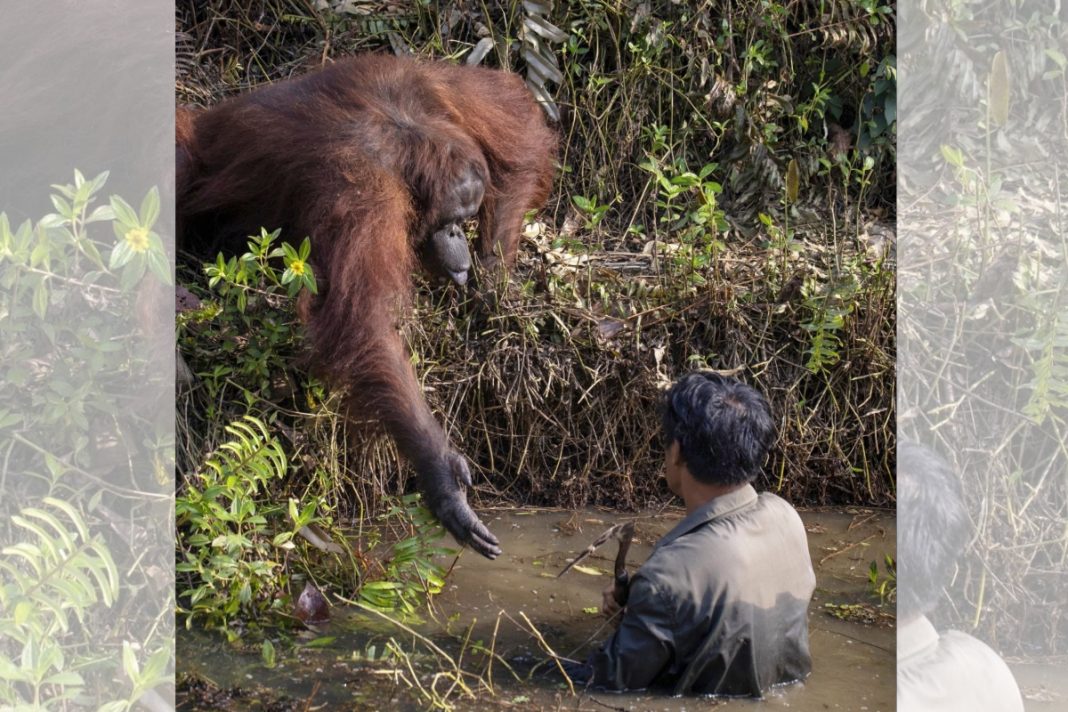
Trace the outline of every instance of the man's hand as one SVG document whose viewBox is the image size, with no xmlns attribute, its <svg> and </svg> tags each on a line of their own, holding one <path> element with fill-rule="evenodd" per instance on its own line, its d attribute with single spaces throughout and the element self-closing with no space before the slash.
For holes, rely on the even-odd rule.
<svg viewBox="0 0 1068 712">
<path fill-rule="evenodd" d="M 614 593 L 615 587 L 614 582 L 602 591 L 602 613 L 609 619 L 619 616 L 623 609 L 616 600 Z"/>
</svg>

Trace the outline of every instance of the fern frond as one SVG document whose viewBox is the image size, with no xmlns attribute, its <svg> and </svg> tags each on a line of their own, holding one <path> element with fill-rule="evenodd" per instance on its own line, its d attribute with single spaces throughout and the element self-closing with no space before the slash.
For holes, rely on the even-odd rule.
<svg viewBox="0 0 1068 712">
<path fill-rule="evenodd" d="M 276 503 L 257 501 L 257 494 L 288 474 L 289 462 L 281 444 L 262 421 L 249 414 L 225 426 L 230 438 L 215 449 L 198 475 L 176 499 L 176 516 L 179 527 L 182 560 L 175 567 L 180 574 L 188 574 L 186 586 L 180 586 L 180 598 L 188 599 L 188 616 L 204 615 L 209 625 L 223 627 L 232 616 L 242 613 L 254 615 L 267 609 L 276 600 L 275 593 L 285 588 L 285 577 L 275 575 L 281 564 L 275 560 L 276 549 L 267 521 L 283 517 L 282 507 Z"/>
<path fill-rule="evenodd" d="M 811 312 L 811 318 L 802 324 L 802 328 L 810 334 L 808 348 L 805 353 L 807 357 L 806 368 L 813 373 L 821 373 L 840 360 L 840 351 L 843 346 L 840 334 L 854 306 L 854 298 L 860 287 L 856 277 L 851 271 L 846 271 L 826 285 L 815 287 L 816 293 L 807 293 L 805 299 L 805 307 Z"/>
<path fill-rule="evenodd" d="M 214 482 L 232 477 L 240 477 L 250 485 L 250 492 L 255 493 L 260 486 L 271 480 L 284 477 L 288 469 L 288 460 L 279 441 L 270 434 L 265 424 L 254 416 L 246 415 L 241 419 L 228 424 L 224 429 L 232 438 L 220 446 L 205 462 L 205 471 L 201 474 L 202 478 L 209 477 Z"/>
<path fill-rule="evenodd" d="M 1052 411 L 1068 409 L 1068 321 L 1060 309 L 1051 309 L 1034 334 L 1016 341 L 1032 354 L 1032 379 L 1030 383 L 1031 395 L 1023 412 L 1037 424 L 1042 424 Z"/>
<path fill-rule="evenodd" d="M 67 611 L 73 612 L 80 618 L 92 606 L 100 602 L 109 607 L 114 602 L 119 586 L 118 572 L 106 544 L 98 537 L 91 535 L 80 513 L 67 503 L 53 498 L 45 498 L 44 503 L 53 509 L 24 508 L 18 515 L 13 515 L 11 521 L 30 535 L 26 540 L 3 548 L 4 560 L 0 560 L 0 571 L 5 581 L 3 599 L 4 609 L 27 605 L 34 611 L 33 622 L 51 630 L 68 628 Z M 4 620 L 0 618 L 0 633 L 4 632 Z M 66 521 L 61 520 L 53 511 L 61 513 Z M 32 623 L 28 618 L 19 623 Z"/>
</svg>

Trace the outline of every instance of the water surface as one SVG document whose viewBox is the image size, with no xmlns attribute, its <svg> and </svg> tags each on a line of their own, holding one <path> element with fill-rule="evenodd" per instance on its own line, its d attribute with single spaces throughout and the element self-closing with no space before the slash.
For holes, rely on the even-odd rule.
<svg viewBox="0 0 1068 712">
<path fill-rule="evenodd" d="M 545 647 L 578 660 L 612 632 L 594 608 L 600 605 L 600 592 L 608 583 L 617 544 L 607 543 L 585 562 L 586 572 L 573 569 L 561 578 L 555 576 L 571 558 L 611 525 L 633 518 L 637 529 L 628 560 L 632 571 L 647 557 L 654 543 L 683 517 L 678 509 L 628 516 L 589 510 L 577 512 L 516 510 L 481 512 L 506 552 L 493 562 L 467 552 L 453 565 L 446 590 L 435 599 L 431 618 L 415 628 L 461 665 L 492 685 L 492 693 L 485 687 L 473 698 L 465 696 L 440 674 L 443 659 L 411 634 L 378 622 L 369 623 L 357 612 L 334 608 L 334 621 L 317 633 L 335 638 L 326 648 L 303 648 L 268 670 L 255 650 L 240 653 L 216 636 L 182 630 L 178 641 L 179 673 L 192 673 L 223 688 L 252 689 L 227 701 L 229 709 L 294 709 L 426 709 L 435 692 L 459 709 L 661 710 L 675 712 L 725 708 L 754 710 L 787 708 L 807 712 L 834 710 L 893 712 L 895 661 L 892 603 L 881 607 L 868 582 L 869 565 L 894 552 L 895 533 L 893 513 L 851 508 L 802 512 L 818 584 L 809 614 L 813 674 L 804 683 L 772 692 L 764 701 L 666 697 L 646 695 L 579 692 L 577 698 L 547 669 Z M 403 663 L 380 659 L 390 637 L 414 655 Z M 480 646 L 500 656 L 490 670 Z M 202 709 L 204 704 L 188 696 L 182 709 Z M 404 684 L 416 673 L 425 692 Z M 506 666 L 525 681 L 518 682 Z"/>
</svg>

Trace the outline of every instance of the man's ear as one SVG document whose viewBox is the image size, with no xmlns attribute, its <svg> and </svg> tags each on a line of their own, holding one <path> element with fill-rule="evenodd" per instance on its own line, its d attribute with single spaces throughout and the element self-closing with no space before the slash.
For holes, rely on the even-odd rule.
<svg viewBox="0 0 1068 712">
<path fill-rule="evenodd" d="M 677 439 L 671 442 L 668 452 L 672 460 L 673 465 L 677 467 L 681 467 L 686 465 L 686 463 L 681 450 L 681 442 Z"/>
</svg>

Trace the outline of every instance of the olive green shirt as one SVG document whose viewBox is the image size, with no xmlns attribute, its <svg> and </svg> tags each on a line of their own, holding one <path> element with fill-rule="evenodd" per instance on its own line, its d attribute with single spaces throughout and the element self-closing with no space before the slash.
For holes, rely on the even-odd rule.
<svg viewBox="0 0 1068 712">
<path fill-rule="evenodd" d="M 748 484 L 695 510 L 658 542 L 652 554 L 632 578 L 627 606 L 617 632 L 591 656 L 595 685 L 611 689 L 667 688 L 675 694 L 710 694 L 759 697 L 772 686 L 805 679 L 811 669 L 806 611 L 815 585 L 805 530 L 798 514 L 786 501 L 771 493 L 759 494 Z"/>
<path fill-rule="evenodd" d="M 899 623 L 897 638 L 897 709 L 902 712 L 1024 712 L 1024 706 L 1018 686 L 1008 666 L 992 649 L 972 636 L 956 631 L 948 631 L 940 635 L 925 616 Z"/>
</svg>

